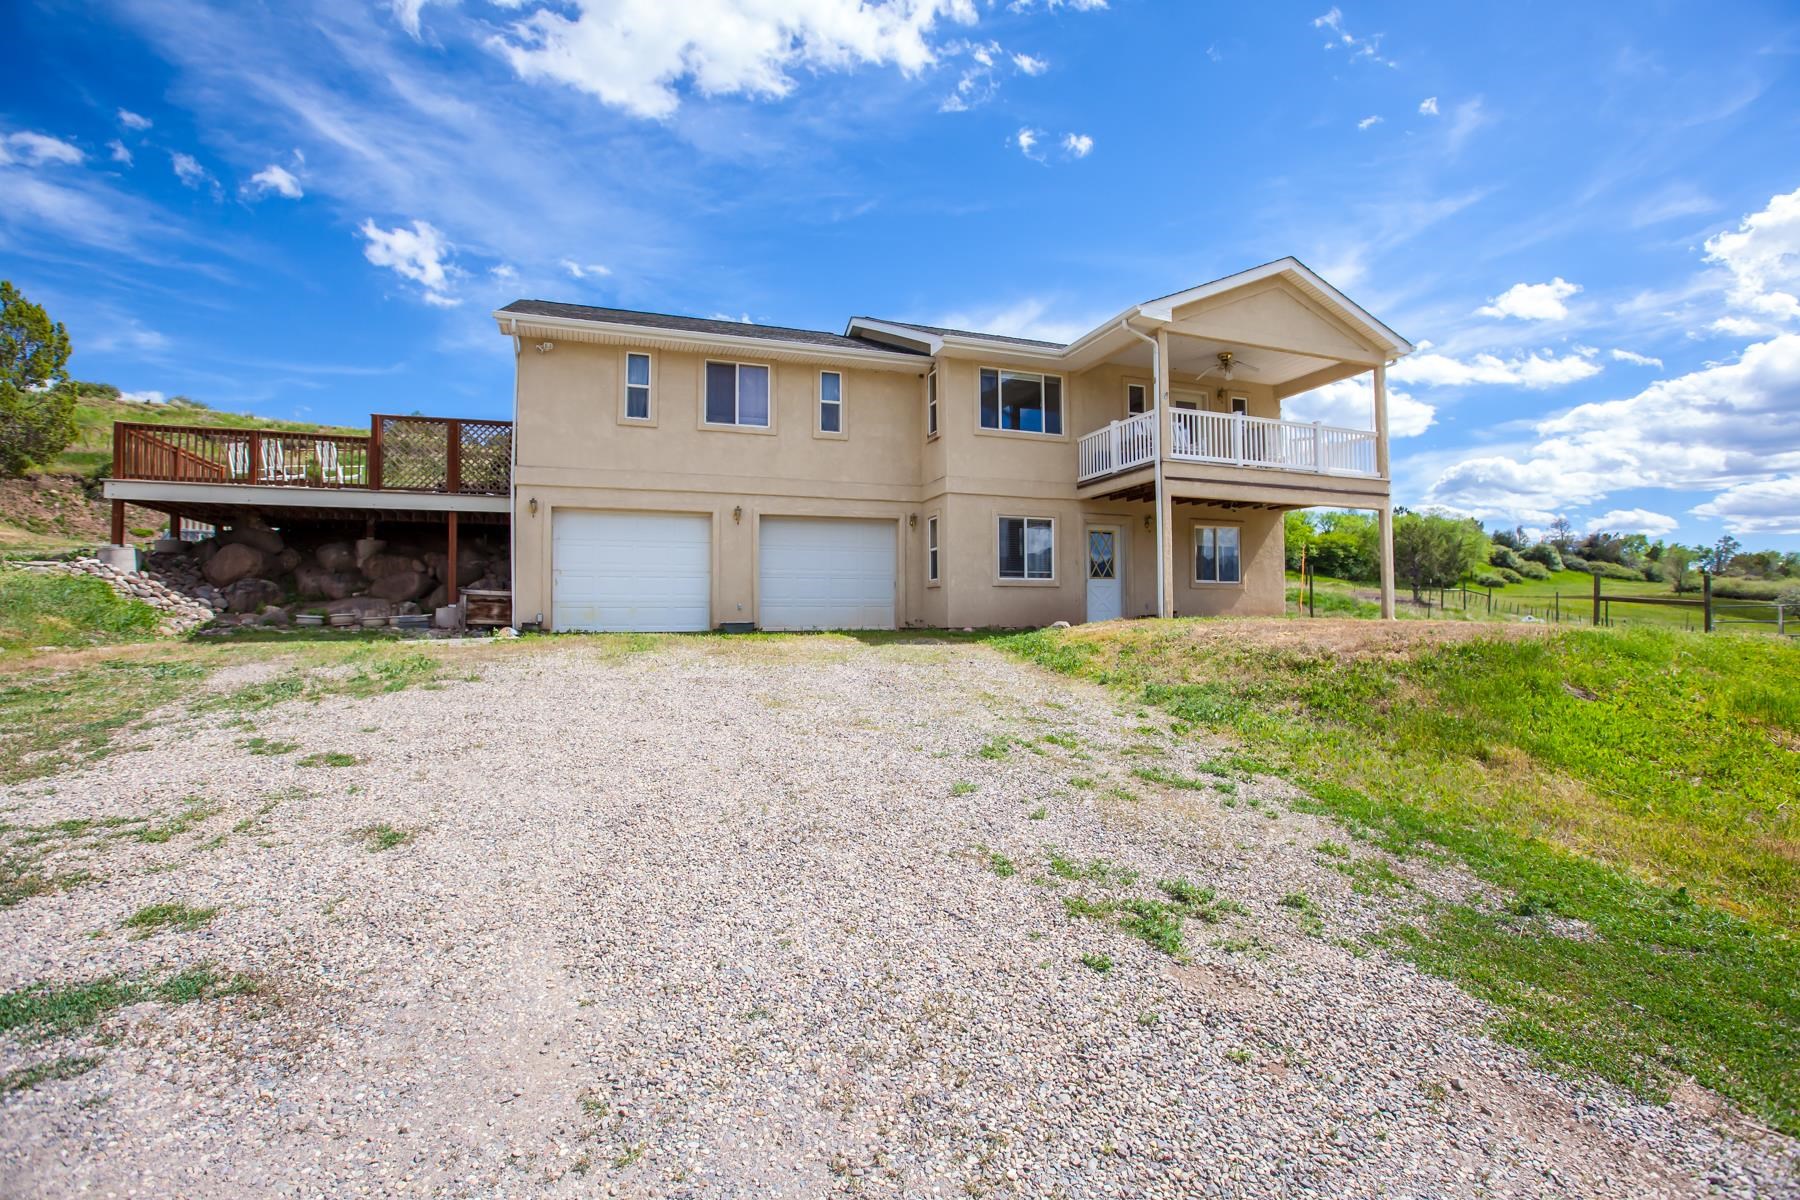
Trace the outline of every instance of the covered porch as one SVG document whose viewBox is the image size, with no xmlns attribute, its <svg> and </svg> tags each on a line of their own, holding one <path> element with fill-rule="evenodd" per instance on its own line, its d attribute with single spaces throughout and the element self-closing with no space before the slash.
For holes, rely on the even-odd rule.
<svg viewBox="0 0 1800 1200">
<path fill-rule="evenodd" d="M 1262 512 L 1318 507 L 1370 510 L 1380 528 L 1381 610 L 1389 618 L 1395 613 L 1386 367 L 1413 347 L 1295 260 L 1287 259 L 1139 306 L 1068 350 L 1098 382 L 1099 402 L 1079 410 L 1075 427 L 1077 496 L 1084 501 L 1148 501 L 1154 514 L 1160 615 L 1176 612 L 1176 583 L 1182 558 L 1174 546 L 1178 504 L 1199 504 Z M 1359 377 L 1367 379 L 1367 424 L 1295 418 L 1291 410 L 1308 392 Z M 1332 397 L 1334 413 L 1343 411 L 1342 395 Z"/>
</svg>

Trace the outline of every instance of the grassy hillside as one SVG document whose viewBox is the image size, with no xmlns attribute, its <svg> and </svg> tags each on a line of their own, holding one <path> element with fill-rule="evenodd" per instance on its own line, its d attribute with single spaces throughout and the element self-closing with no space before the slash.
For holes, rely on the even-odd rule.
<svg viewBox="0 0 1800 1200">
<path fill-rule="evenodd" d="M 246 414 L 224 412 L 179 396 L 161 404 L 138 403 L 122 399 L 117 389 L 105 384 L 78 383 L 81 394 L 77 409 L 78 436 L 57 459 L 41 468 L 43 473 L 87 476 L 111 462 L 113 422 L 119 421 L 300 431 L 324 430 L 352 434 L 368 430 L 277 420 Z"/>
<path fill-rule="evenodd" d="M 72 647 L 140 640 L 154 635 L 158 624 L 157 612 L 141 601 L 125 599 L 99 579 L 58 574 L 38 574 L 0 567 L 0 652 L 48 647 Z"/>
<path fill-rule="evenodd" d="M 110 517 L 93 478 L 111 467 L 113 448 L 114 421 L 304 431 L 319 429 L 355 434 L 366 430 L 310 425 L 218 410 L 178 397 L 160 405 L 127 401 L 110 384 L 78 383 L 77 437 L 58 457 L 21 480 L 0 480 L 0 556 L 16 558 L 52 555 L 105 541 Z M 164 519 L 146 510 L 128 509 L 128 526 L 135 541 L 154 536 Z"/>
<path fill-rule="evenodd" d="M 1651 628 L 1580 631 L 1327 621 L 1269 623 L 1279 636 L 1257 637 L 1244 625 L 1187 620 L 1143 622 L 1016 635 L 999 644 L 1050 668 L 1114 686 L 1187 728 L 1228 736 L 1260 771 L 1282 775 L 1358 836 L 1396 855 L 1454 859 L 1493 892 L 1431 907 L 1426 921 L 1395 923 L 1384 944 L 1498 1006 L 1497 1031 L 1557 1066 L 1597 1074 L 1657 1096 L 1689 1074 L 1791 1133 L 1800 1133 L 1800 940 L 1800 647 L 1773 639 L 1697 635 Z"/>
</svg>

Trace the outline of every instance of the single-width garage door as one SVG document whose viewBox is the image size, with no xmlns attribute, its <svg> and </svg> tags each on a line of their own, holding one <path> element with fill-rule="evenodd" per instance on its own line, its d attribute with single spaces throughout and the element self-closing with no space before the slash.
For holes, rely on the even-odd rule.
<svg viewBox="0 0 1800 1200">
<path fill-rule="evenodd" d="M 767 517 L 761 521 L 759 540 L 759 587 L 760 625 L 766 629 L 855 629 L 894 628 L 895 618 L 895 523 L 890 521 L 819 518 Z"/>
<path fill-rule="evenodd" d="M 557 510 L 553 519 L 553 628 L 560 631 L 702 631 L 710 628 L 711 594 L 711 519 L 704 515 Z"/>
</svg>

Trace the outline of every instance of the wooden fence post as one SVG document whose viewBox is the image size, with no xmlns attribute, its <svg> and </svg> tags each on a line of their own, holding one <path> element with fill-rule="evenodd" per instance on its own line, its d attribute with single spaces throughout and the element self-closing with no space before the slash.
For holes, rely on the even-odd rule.
<svg viewBox="0 0 1800 1200">
<path fill-rule="evenodd" d="M 1597 571 L 1593 576 L 1593 594 L 1592 625 L 1597 628 L 1601 625 L 1602 593 L 1602 576 Z"/>
<path fill-rule="evenodd" d="M 1714 611 L 1712 581 L 1710 572 L 1702 569 L 1703 632 L 1710 633 L 1714 632 Z"/>
<path fill-rule="evenodd" d="M 367 486 L 369 490 L 381 490 L 383 469 L 383 429 L 382 418 L 378 415 L 371 415 L 371 430 L 365 469 L 368 477 Z"/>
<path fill-rule="evenodd" d="M 125 545 L 125 519 L 126 501 L 119 499 L 111 500 L 110 529 L 111 544 L 119 546 Z"/>
<path fill-rule="evenodd" d="M 257 430 L 252 430 L 249 436 L 248 446 L 249 454 L 249 482 L 254 485 L 260 482 L 262 462 L 262 433 Z"/>
<path fill-rule="evenodd" d="M 460 445 L 461 421 L 453 419 L 445 422 L 447 445 L 446 470 L 446 491 L 451 494 L 460 493 L 461 481 Z"/>
</svg>

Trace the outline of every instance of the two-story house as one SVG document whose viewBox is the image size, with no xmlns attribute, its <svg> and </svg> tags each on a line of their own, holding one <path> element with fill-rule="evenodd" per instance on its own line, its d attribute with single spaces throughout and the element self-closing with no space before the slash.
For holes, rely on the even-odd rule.
<svg viewBox="0 0 1800 1200">
<path fill-rule="evenodd" d="M 514 620 L 554 630 L 667 630 L 1029 626 L 1130 616 L 1281 613 L 1284 601 L 1283 512 L 1306 507 L 1369 509 L 1380 515 L 1383 612 L 1393 605 L 1385 367 L 1412 346 L 1291 257 L 1132 307 L 1068 344 L 857 317 L 839 334 L 521 299 L 494 314 L 517 351 L 512 511 Z M 1370 427 L 1346 428 L 1282 418 L 1285 400 L 1357 374 L 1373 376 Z"/>
</svg>

